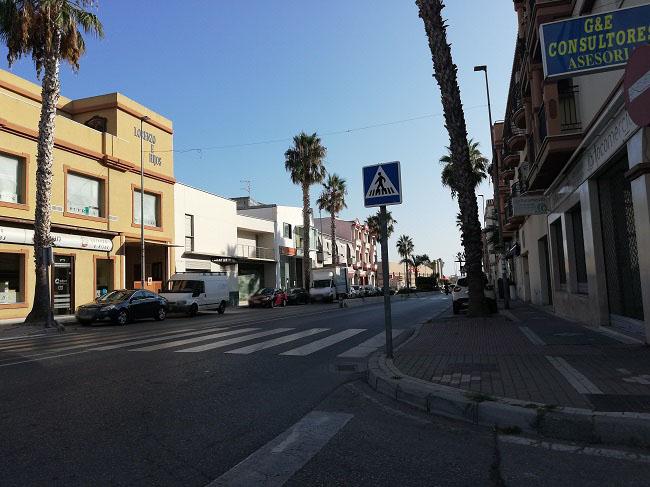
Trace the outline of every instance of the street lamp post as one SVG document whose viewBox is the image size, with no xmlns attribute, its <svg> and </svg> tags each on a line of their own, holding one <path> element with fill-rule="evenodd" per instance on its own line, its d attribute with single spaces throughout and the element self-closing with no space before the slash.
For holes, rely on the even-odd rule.
<svg viewBox="0 0 650 487">
<path fill-rule="evenodd" d="M 504 305 L 505 309 L 510 309 L 509 296 L 509 286 L 506 278 L 505 269 L 505 251 L 503 237 L 503 227 L 500 210 L 499 196 L 498 165 L 495 148 L 494 139 L 489 87 L 487 65 L 481 65 L 473 67 L 475 72 L 483 71 L 485 76 L 486 91 L 487 95 L 488 111 L 490 127 L 490 135 L 492 154 L 492 168 L 494 184 L 494 205 L 497 216 L 499 239 L 502 252 L 502 259 L 501 272 L 504 291 Z"/>
<path fill-rule="evenodd" d="M 140 204 L 140 233 L 141 255 L 141 259 L 140 263 L 141 267 L 141 280 L 141 289 L 145 289 L 145 250 L 144 227 L 144 176 L 143 153 L 143 123 L 150 118 L 147 116 L 143 116 L 139 118 L 141 123 L 140 138 Z"/>
</svg>

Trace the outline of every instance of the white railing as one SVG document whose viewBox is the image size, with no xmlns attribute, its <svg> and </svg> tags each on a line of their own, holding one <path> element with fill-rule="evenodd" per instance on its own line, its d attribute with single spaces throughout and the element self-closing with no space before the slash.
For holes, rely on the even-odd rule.
<svg viewBox="0 0 650 487">
<path fill-rule="evenodd" d="M 237 244 L 236 256 L 251 259 L 256 259 L 275 260 L 275 257 L 273 249 L 265 248 L 251 245 Z"/>
</svg>

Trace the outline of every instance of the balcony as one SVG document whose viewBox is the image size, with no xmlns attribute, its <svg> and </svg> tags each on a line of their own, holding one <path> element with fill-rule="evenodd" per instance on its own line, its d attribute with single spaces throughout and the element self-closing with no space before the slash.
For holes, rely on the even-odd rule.
<svg viewBox="0 0 650 487">
<path fill-rule="evenodd" d="M 516 167 L 520 161 L 520 157 L 518 153 L 508 151 L 504 152 L 503 163 L 503 170 L 511 169 Z"/>
<path fill-rule="evenodd" d="M 260 260 L 275 261 L 275 255 L 273 249 L 266 248 L 249 245 L 238 244 L 236 248 L 236 256 L 246 259 L 255 260 Z"/>
<path fill-rule="evenodd" d="M 544 190 L 552 183 L 577 147 L 582 139 L 581 126 L 577 101 L 578 97 L 578 88 L 566 80 L 560 82 L 556 85 L 548 85 L 545 94 L 547 102 L 542 104 L 536 114 L 537 138 L 534 154 L 529 154 L 531 165 L 528 182 L 530 190 Z"/>
</svg>

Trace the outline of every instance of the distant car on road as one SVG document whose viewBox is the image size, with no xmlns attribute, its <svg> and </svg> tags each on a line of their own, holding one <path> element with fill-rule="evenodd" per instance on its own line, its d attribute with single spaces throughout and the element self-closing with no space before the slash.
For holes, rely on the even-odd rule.
<svg viewBox="0 0 650 487">
<path fill-rule="evenodd" d="M 357 285 L 351 285 L 350 288 L 348 295 L 349 298 L 357 298 L 362 296 L 361 286 Z"/>
<path fill-rule="evenodd" d="M 285 307 L 288 301 L 288 296 L 282 289 L 276 288 L 262 288 L 248 298 L 248 303 L 250 308 L 261 307 L 266 307 L 273 308 L 277 306 Z"/>
<path fill-rule="evenodd" d="M 458 279 L 458 280 L 452 289 L 453 314 L 458 314 L 460 310 L 466 308 L 469 300 L 468 284 L 466 276 Z M 497 312 L 497 306 L 495 290 L 493 285 L 488 283 L 486 275 L 483 276 L 484 284 L 484 292 L 485 300 L 489 310 L 493 313 Z"/>
<path fill-rule="evenodd" d="M 138 319 L 151 318 L 160 321 L 165 320 L 169 306 L 166 299 L 156 294 L 146 290 L 115 290 L 97 299 L 93 302 L 78 307 L 75 314 L 77 321 L 84 325 L 97 321 L 109 319 L 120 325 L 125 325 L 130 322 Z"/>
<path fill-rule="evenodd" d="M 288 304 L 292 305 L 303 304 L 308 304 L 310 301 L 310 296 L 308 292 L 303 288 L 291 288 L 288 293 Z"/>
</svg>

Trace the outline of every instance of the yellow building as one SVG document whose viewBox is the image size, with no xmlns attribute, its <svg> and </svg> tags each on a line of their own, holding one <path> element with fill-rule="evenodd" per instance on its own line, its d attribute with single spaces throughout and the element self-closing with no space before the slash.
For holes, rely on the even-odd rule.
<svg viewBox="0 0 650 487">
<path fill-rule="evenodd" d="M 133 288 L 140 279 L 140 176 L 141 144 L 144 169 L 144 209 L 147 287 L 156 290 L 171 271 L 170 247 L 174 237 L 173 177 L 173 131 L 171 121 L 118 93 L 76 100 L 60 97 L 56 123 L 51 205 L 55 263 L 52 269 L 53 301 L 56 314 L 70 314 L 80 304 L 91 301 L 97 295 L 116 288 Z M 0 69 L 0 319 L 25 317 L 33 301 L 34 281 L 33 229 L 36 189 L 35 182 L 38 127 L 41 105 L 41 87 Z"/>
</svg>

